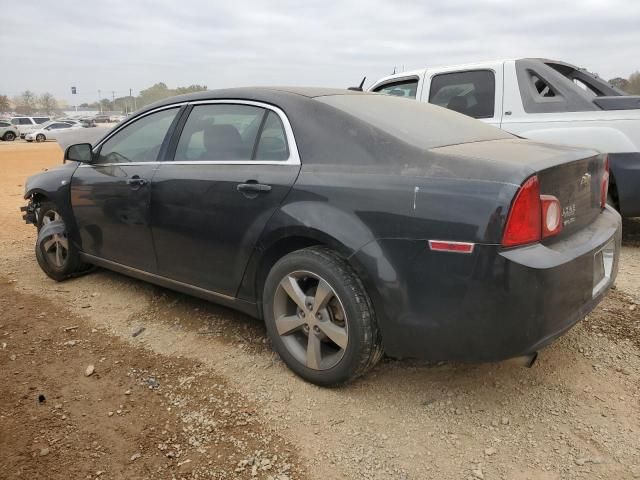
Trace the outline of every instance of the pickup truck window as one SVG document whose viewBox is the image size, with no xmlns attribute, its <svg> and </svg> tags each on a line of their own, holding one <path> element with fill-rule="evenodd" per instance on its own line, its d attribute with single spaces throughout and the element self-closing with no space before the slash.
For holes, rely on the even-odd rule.
<svg viewBox="0 0 640 480">
<path fill-rule="evenodd" d="M 403 80 L 385 84 L 374 89 L 375 92 L 396 96 L 411 98 L 415 99 L 417 94 L 418 78 L 411 78 L 413 79 Z"/>
<path fill-rule="evenodd" d="M 495 77 L 494 72 L 487 70 L 470 71 L 439 74 L 432 77 L 429 98 L 430 103 L 476 118 L 490 118 L 494 117 L 495 97 Z"/>
</svg>

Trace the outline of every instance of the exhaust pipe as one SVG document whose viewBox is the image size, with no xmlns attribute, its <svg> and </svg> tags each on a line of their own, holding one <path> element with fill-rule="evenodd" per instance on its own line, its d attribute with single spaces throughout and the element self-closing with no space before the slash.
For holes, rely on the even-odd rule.
<svg viewBox="0 0 640 480">
<path fill-rule="evenodd" d="M 511 363 L 528 368 L 532 367 L 536 361 L 538 356 L 538 352 L 533 352 L 533 353 L 517 357 L 507 360 L 510 364 Z"/>
</svg>

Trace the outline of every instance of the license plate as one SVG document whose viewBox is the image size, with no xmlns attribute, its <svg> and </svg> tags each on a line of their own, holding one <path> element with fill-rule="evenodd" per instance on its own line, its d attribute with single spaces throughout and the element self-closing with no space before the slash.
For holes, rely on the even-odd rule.
<svg viewBox="0 0 640 480">
<path fill-rule="evenodd" d="M 602 292 L 609 282 L 612 274 L 615 255 L 615 243 L 613 239 L 594 255 L 593 270 L 593 286 L 592 297 L 595 297 Z"/>
</svg>

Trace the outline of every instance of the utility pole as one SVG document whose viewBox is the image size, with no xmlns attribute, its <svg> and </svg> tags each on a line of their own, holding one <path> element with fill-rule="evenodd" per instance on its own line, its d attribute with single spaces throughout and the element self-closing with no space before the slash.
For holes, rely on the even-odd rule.
<svg viewBox="0 0 640 480">
<path fill-rule="evenodd" d="M 132 90 L 130 87 L 130 97 L 134 98 L 133 99 L 133 111 L 137 110 L 136 101 L 136 96 L 135 98 L 132 94 Z"/>
<path fill-rule="evenodd" d="M 115 91 L 112 91 L 112 109 L 116 110 L 115 109 Z"/>
<path fill-rule="evenodd" d="M 98 93 L 98 101 L 99 105 L 100 113 L 102 113 L 102 109 L 101 96 L 101 91 L 99 88 Z"/>
</svg>

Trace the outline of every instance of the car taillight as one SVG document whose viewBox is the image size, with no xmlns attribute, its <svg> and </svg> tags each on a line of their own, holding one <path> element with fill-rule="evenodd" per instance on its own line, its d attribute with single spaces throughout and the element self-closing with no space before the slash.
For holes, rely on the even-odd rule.
<svg viewBox="0 0 640 480">
<path fill-rule="evenodd" d="M 607 155 L 604 160 L 604 171 L 603 176 L 601 181 L 600 196 L 600 204 L 601 208 L 605 208 L 607 200 L 610 172 L 609 159 Z"/>
<path fill-rule="evenodd" d="M 502 242 L 503 246 L 508 247 L 536 242 L 540 240 L 541 236 L 541 205 L 539 189 L 539 184 L 537 176 L 533 176 L 526 180 L 522 185 L 517 193 L 510 210 L 505 227 Z"/>
<path fill-rule="evenodd" d="M 540 199 L 542 207 L 542 238 L 544 238 L 555 235 L 562 229 L 562 219 L 560 203 L 556 197 L 551 195 L 541 195 Z"/>
<path fill-rule="evenodd" d="M 540 195 L 540 190 L 538 177 L 534 175 L 524 182 L 517 193 L 510 210 L 505 227 L 502 242 L 503 247 L 510 247 L 529 244 L 557 234 L 562 230 L 562 209 L 559 201 L 554 195 Z"/>
</svg>

